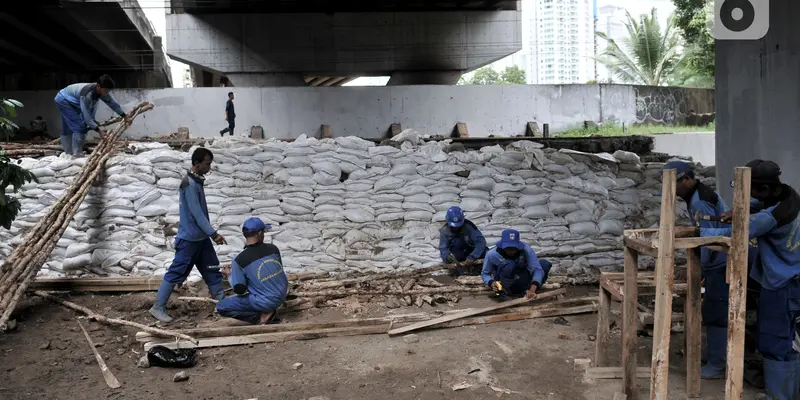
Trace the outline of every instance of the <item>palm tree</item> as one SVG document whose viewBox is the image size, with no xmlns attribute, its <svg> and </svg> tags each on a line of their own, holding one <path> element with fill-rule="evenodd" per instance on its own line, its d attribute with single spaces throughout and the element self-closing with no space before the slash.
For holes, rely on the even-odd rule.
<svg viewBox="0 0 800 400">
<path fill-rule="evenodd" d="M 600 56 L 594 58 L 605 66 L 620 82 L 634 84 L 658 86 L 667 83 L 674 71 L 682 63 L 680 37 L 674 27 L 672 15 L 668 20 L 666 28 L 662 31 L 657 19 L 657 11 L 654 7 L 649 14 L 642 14 L 638 21 L 632 17 L 630 13 L 626 12 L 627 20 L 624 24 L 629 35 L 618 42 L 610 38 L 602 31 L 595 34 L 607 42 L 607 47 Z"/>
</svg>

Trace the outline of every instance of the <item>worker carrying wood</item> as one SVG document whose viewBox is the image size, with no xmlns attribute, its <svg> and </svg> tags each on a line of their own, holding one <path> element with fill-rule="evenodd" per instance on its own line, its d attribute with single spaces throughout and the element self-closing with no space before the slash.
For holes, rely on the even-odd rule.
<svg viewBox="0 0 800 400">
<path fill-rule="evenodd" d="M 150 312 L 158 321 L 171 322 L 172 318 L 166 313 L 166 305 L 175 286 L 183 283 L 189 275 L 193 267 L 197 267 L 208 287 L 212 298 L 220 300 L 224 297 L 222 282 L 223 276 L 218 268 L 213 268 L 220 264 L 211 239 L 218 244 L 227 244 L 225 238 L 212 227 L 209 221 L 209 216 L 203 184 L 205 175 L 209 172 L 213 158 L 212 152 L 205 148 L 196 148 L 191 157 L 191 168 L 181 182 L 179 189 L 179 224 L 174 246 L 176 253 L 172 263 L 163 278 Z"/>
<path fill-rule="evenodd" d="M 699 248 L 702 268 L 702 277 L 705 287 L 705 293 L 702 305 L 702 319 L 706 326 L 707 334 L 707 362 L 701 369 L 701 379 L 724 379 L 726 370 L 726 365 L 729 288 L 725 277 L 727 257 L 725 253 L 704 248 Z M 702 228 L 722 228 L 726 226 L 720 222 L 722 215 L 730 210 L 724 201 L 715 191 L 696 179 L 694 173 L 688 164 L 682 161 L 671 161 L 664 165 L 664 169 L 676 169 L 676 195 L 686 202 L 691 223 Z"/>
<path fill-rule="evenodd" d="M 506 294 L 512 296 L 520 296 L 524 294 L 529 298 L 533 298 L 536 292 L 547 280 L 552 264 L 546 260 L 539 260 L 531 246 L 521 241 L 519 232 L 513 229 L 507 229 L 501 232 L 501 240 L 497 242 L 496 248 L 489 250 L 485 256 L 481 275 L 484 283 L 496 291 L 501 290 Z"/>
<path fill-rule="evenodd" d="M 245 248 L 233 261 L 230 266 L 223 268 L 222 273 L 229 281 L 236 295 L 225 298 L 217 303 L 216 310 L 220 316 L 233 318 L 253 324 L 267 324 L 279 322 L 277 315 L 277 310 L 284 302 L 288 293 L 288 278 L 283 269 L 280 251 L 274 244 L 264 243 L 265 231 L 272 228 L 257 217 L 251 217 L 244 222 L 242 229 L 246 242 Z"/>
<path fill-rule="evenodd" d="M 62 129 L 61 136 L 61 141 L 64 152 L 69 155 L 81 156 L 88 130 L 96 130 L 103 138 L 107 135 L 105 130 L 100 129 L 95 119 L 98 101 L 101 100 L 117 114 L 123 118 L 126 124 L 130 124 L 131 120 L 108 91 L 115 88 L 115 83 L 109 75 L 102 75 L 96 83 L 75 83 L 60 90 L 54 100 L 61 114 Z"/>
<path fill-rule="evenodd" d="M 454 271 L 456 276 L 464 273 L 470 273 L 469 269 L 475 261 L 483 258 L 487 250 L 486 240 L 476 225 L 471 221 L 465 218 L 465 214 L 461 208 L 457 206 L 453 206 L 448 209 L 446 213 L 446 223 L 440 230 L 439 248 L 442 261 L 452 264 L 465 264 L 459 266 Z"/>
<path fill-rule="evenodd" d="M 758 240 L 758 258 L 750 270 L 750 276 L 761 284 L 758 306 L 758 348 L 763 357 L 765 390 L 768 399 L 783 400 L 800 400 L 800 355 L 793 347 L 796 330 L 796 320 L 800 313 L 800 195 L 793 189 L 780 181 L 781 170 L 775 162 L 756 159 L 745 165 L 751 169 L 751 215 L 749 219 L 749 237 Z M 701 236 L 732 236 L 732 227 L 720 228 L 700 228 Z M 728 212 L 722 222 L 730 222 L 732 215 Z"/>
</svg>

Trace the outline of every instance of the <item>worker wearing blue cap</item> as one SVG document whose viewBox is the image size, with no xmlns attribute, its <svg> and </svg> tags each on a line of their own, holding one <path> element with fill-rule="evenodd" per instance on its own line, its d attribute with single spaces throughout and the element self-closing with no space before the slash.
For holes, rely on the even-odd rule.
<svg viewBox="0 0 800 400">
<path fill-rule="evenodd" d="M 463 211 L 460 207 L 454 206 L 448 209 L 446 213 L 446 223 L 440 230 L 440 235 L 439 248 L 442 261 L 449 263 L 465 263 L 470 264 L 477 260 L 482 259 L 486 251 L 486 240 L 475 224 L 466 218 Z"/>
<path fill-rule="evenodd" d="M 792 188 L 780 181 L 781 169 L 772 161 L 754 160 L 746 164 L 751 170 L 751 215 L 749 219 L 749 237 L 758 242 L 758 258 L 750 270 L 750 276 L 761 285 L 758 304 L 758 350 L 763 356 L 764 382 L 767 399 L 800 400 L 800 353 L 792 347 L 797 328 L 796 321 L 800 313 L 800 195 Z M 701 236 L 731 236 L 732 227 L 720 228 L 701 228 Z M 725 223 L 731 217 L 727 214 Z"/>
<path fill-rule="evenodd" d="M 524 294 L 531 299 L 546 281 L 552 265 L 548 260 L 539 260 L 531 246 L 521 241 L 519 232 L 513 229 L 506 229 L 501 234 L 501 240 L 496 244 L 496 248 L 489 250 L 485 256 L 481 275 L 483 282 L 494 290 L 499 291 L 498 281 L 502 284 L 502 291 L 507 294 L 517 296 Z"/>
<path fill-rule="evenodd" d="M 211 240 L 221 245 L 227 242 L 210 224 L 204 189 L 204 177 L 210 170 L 213 159 L 213 152 L 203 147 L 195 149 L 191 157 L 192 166 L 179 185 L 179 224 L 174 246 L 176 252 L 172 263 L 165 274 L 158 290 L 154 304 L 149 311 L 152 316 L 161 321 L 167 323 L 173 320 L 165 311 L 168 300 L 176 285 L 182 284 L 188 277 L 193 267 L 197 267 L 208 287 L 212 298 L 219 299 L 224 297 L 222 282 L 222 275 L 217 267 L 220 264 Z"/>
<path fill-rule="evenodd" d="M 219 315 L 244 321 L 253 324 L 266 324 L 278 322 L 276 311 L 285 301 L 288 291 L 288 279 L 283 269 L 280 253 L 276 245 L 264 243 L 265 231 L 271 229 L 271 225 L 266 225 L 262 220 L 256 217 L 251 217 L 244 222 L 242 231 L 246 239 L 246 245 L 244 249 L 233 261 L 230 267 L 224 268 L 222 272 L 227 277 L 236 295 L 225 298 L 217 304 L 216 310 Z"/>
<path fill-rule="evenodd" d="M 725 377 L 726 365 L 729 287 L 726 283 L 725 274 L 727 257 L 725 253 L 704 248 L 699 248 L 705 292 L 702 307 L 703 322 L 706 326 L 707 352 L 706 364 L 701 368 L 701 379 L 721 379 Z M 676 195 L 685 201 L 688 210 L 691 223 L 702 228 L 721 228 L 725 225 L 718 220 L 703 219 L 704 216 L 721 218 L 724 213 L 728 211 L 728 207 L 719 195 L 712 189 L 705 185 L 696 178 L 693 171 L 687 163 L 675 160 L 665 164 L 664 169 L 674 169 L 676 173 Z"/>
</svg>

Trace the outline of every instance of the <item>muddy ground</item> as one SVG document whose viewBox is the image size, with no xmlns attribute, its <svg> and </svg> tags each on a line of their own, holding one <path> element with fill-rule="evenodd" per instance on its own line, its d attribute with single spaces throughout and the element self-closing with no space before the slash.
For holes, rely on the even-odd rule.
<svg viewBox="0 0 800 400">
<path fill-rule="evenodd" d="M 191 376 L 188 381 L 175 383 L 172 379 L 177 370 L 153 367 L 145 369 L 137 368 L 136 361 L 144 354 L 141 343 L 134 341 L 136 330 L 90 322 L 85 323 L 110 369 L 123 386 L 118 389 L 108 389 L 72 311 L 36 298 L 28 298 L 18 308 L 17 330 L 0 336 L 0 399 L 205 399 L 209 400 L 280 399 L 385 399 L 478 399 L 505 398 L 563 400 L 608 400 L 621 388 L 621 380 L 584 381 L 582 372 L 574 369 L 574 358 L 593 358 L 596 315 L 567 316 L 568 326 L 556 324 L 552 318 L 423 331 L 410 338 L 371 335 L 208 349 L 201 349 L 198 366 L 185 370 Z M 132 293 L 120 295 L 72 294 L 70 300 L 106 315 L 155 325 L 148 312 L 154 293 Z M 313 309 L 282 316 L 284 322 L 327 321 L 356 317 L 383 316 L 390 311 L 377 300 L 362 307 Z M 173 296 L 170 313 L 177 318 L 170 328 L 237 324 L 231 320 L 215 318 L 211 304 L 177 302 Z M 673 334 L 670 376 L 671 399 L 684 399 L 684 359 L 679 353 L 684 335 Z M 724 399 L 724 381 L 703 381 L 703 399 Z M 463 298 L 454 308 L 487 306 L 495 303 L 484 296 Z M 640 336 L 639 364 L 648 365 L 651 339 Z M 619 358 L 619 330 L 614 328 L 612 344 L 608 351 L 613 361 Z M 395 309 L 391 313 L 430 311 L 434 308 L 449 309 L 447 305 L 425 306 Z M 597 295 L 595 288 L 568 288 L 570 297 Z M 649 389 L 648 380 L 639 380 L 644 399 Z M 465 382 L 469 387 L 454 392 L 453 386 Z M 752 399 L 756 394 L 748 387 L 744 399 Z M 292 368 L 295 363 L 304 364 L 298 369 Z"/>
</svg>

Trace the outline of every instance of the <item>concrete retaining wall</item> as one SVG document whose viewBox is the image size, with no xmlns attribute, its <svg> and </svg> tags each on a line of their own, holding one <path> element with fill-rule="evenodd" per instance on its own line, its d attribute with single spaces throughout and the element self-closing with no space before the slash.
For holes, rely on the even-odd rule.
<svg viewBox="0 0 800 400">
<path fill-rule="evenodd" d="M 585 121 L 614 121 L 627 123 L 654 122 L 680 125 L 688 111 L 705 112 L 713 107 L 713 90 L 616 85 L 546 85 L 438 86 L 354 87 L 228 88 L 199 88 L 144 90 L 120 90 L 113 93 L 126 110 L 142 101 L 151 101 L 156 107 L 127 131 L 132 137 L 155 136 L 176 132 L 179 126 L 189 127 L 191 137 L 214 137 L 226 126 L 224 110 L 228 90 L 236 92 L 236 134 L 246 134 L 251 126 L 263 126 L 266 136 L 277 138 L 293 138 L 303 134 L 316 137 L 321 124 L 331 125 L 335 137 L 353 135 L 368 138 L 383 138 L 392 122 L 429 134 L 450 135 L 456 122 L 466 122 L 471 137 L 523 135 L 527 122 L 549 123 L 553 133 L 580 125 Z M 0 97 L 17 99 L 26 106 L 19 110 L 20 125 L 25 126 L 39 114 L 48 122 L 53 137 L 61 132 L 60 115 L 53 101 L 56 92 L 0 92 Z M 102 121 L 112 116 L 110 110 L 101 104 L 96 119 Z"/>
<path fill-rule="evenodd" d="M 657 135 L 653 135 L 654 145 L 653 151 L 683 157 L 691 157 L 693 161 L 708 166 L 715 165 L 716 159 L 715 132 L 692 132 L 690 133 L 681 133 Z"/>
</svg>

